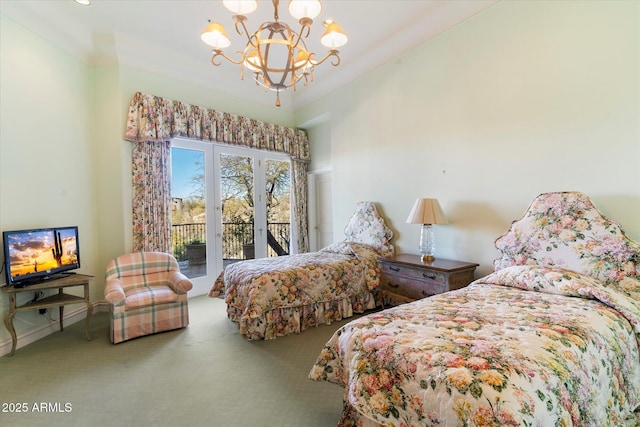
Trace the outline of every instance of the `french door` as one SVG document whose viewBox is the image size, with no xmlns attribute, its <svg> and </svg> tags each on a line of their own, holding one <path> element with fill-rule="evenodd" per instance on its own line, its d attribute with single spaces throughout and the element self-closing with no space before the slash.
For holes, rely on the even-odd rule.
<svg viewBox="0 0 640 427">
<path fill-rule="evenodd" d="M 179 261 L 182 270 L 194 283 L 193 295 L 205 294 L 225 266 L 242 260 L 287 255 L 295 250 L 291 211 L 291 170 L 289 157 L 281 154 L 194 141 L 175 139 L 172 143 L 172 192 L 173 208 L 172 241 L 174 254 Z"/>
</svg>

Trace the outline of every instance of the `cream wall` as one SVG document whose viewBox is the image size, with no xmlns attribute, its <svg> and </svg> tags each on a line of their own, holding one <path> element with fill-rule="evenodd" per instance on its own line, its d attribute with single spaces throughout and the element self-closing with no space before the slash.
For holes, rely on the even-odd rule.
<svg viewBox="0 0 640 427">
<path fill-rule="evenodd" d="M 274 107 L 265 107 L 179 81 L 118 64 L 91 66 L 37 35 L 5 15 L 0 15 L 0 230 L 69 225 L 79 225 L 82 273 L 96 276 L 91 286 L 91 301 L 96 302 L 103 300 L 104 270 L 110 259 L 132 249 L 131 226 L 131 143 L 123 141 L 129 104 L 136 91 L 143 92 L 287 126 L 294 126 L 294 116 Z M 14 324 L 19 338 L 18 346 L 56 330 L 56 325 L 35 312 L 16 313 Z M 3 326 L 0 330 L 0 355 L 10 348 L 10 335 Z M 8 312 L 8 298 L 3 291 L 0 295 L 0 318 Z M 17 299 L 20 305 L 34 297 L 33 292 L 26 292 Z M 78 306 L 70 306 L 64 313 L 74 312 Z M 0 283 L 5 283 L 3 272 Z"/>
<path fill-rule="evenodd" d="M 54 48 L 47 42 L 4 16 L 0 17 L 0 229 L 7 230 L 74 225 L 79 226 L 82 273 L 95 274 L 100 267 L 97 262 L 97 223 L 94 187 L 96 179 L 94 172 L 93 119 L 93 107 L 94 91 L 92 70 L 74 57 Z M 26 312 L 17 314 L 14 323 L 18 335 L 49 322 L 35 312 Z M 4 317 L 8 309 L 8 298 L 3 291 L 0 295 L 0 317 Z M 34 297 L 32 293 L 18 295 L 18 304 Z M 10 336 L 3 326 L 0 330 L 0 340 Z M 98 298 L 98 289 L 92 288 L 91 297 Z M 82 295 L 81 290 L 74 289 L 74 293 Z M 5 282 L 3 270 L 1 282 Z"/>
<path fill-rule="evenodd" d="M 310 141 L 310 156 L 312 161 L 308 168 L 310 172 L 321 170 L 326 170 L 331 168 L 331 123 L 328 117 L 327 119 L 306 128 L 308 137 Z"/>
<path fill-rule="evenodd" d="M 438 197 L 451 225 L 436 226 L 436 256 L 481 263 L 478 274 L 487 273 L 497 255 L 492 242 L 507 229 L 511 221 L 521 216 L 534 196 L 547 191 L 579 190 L 588 194 L 603 213 L 620 222 L 632 237 L 640 240 L 640 2 L 579 2 L 510 1 L 499 3 L 408 54 L 297 113 L 298 123 L 312 122 L 315 117 L 330 115 L 330 131 L 323 141 L 311 140 L 312 145 L 329 143 L 334 186 L 334 235 L 339 238 L 357 200 L 376 200 L 396 233 L 395 243 L 400 252 L 417 253 L 419 226 L 404 223 L 414 201 L 417 197 Z"/>
</svg>

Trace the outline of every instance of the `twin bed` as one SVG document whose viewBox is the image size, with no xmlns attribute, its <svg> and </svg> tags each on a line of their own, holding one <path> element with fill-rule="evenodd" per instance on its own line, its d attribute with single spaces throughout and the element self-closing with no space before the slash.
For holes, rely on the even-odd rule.
<svg viewBox="0 0 640 427">
<path fill-rule="evenodd" d="M 495 242 L 502 256 L 494 262 L 495 271 L 464 288 L 363 316 L 339 328 L 321 351 L 309 375 L 312 380 L 333 382 L 345 388 L 344 407 L 339 426 L 640 426 L 640 245 L 627 237 L 618 224 L 602 216 L 584 194 L 576 192 L 545 193 L 534 199 L 523 217 Z M 270 338 L 304 330 L 313 325 L 326 324 L 375 307 L 380 270 L 376 258 L 393 254 L 392 234 L 371 203 L 360 203 L 346 230 L 346 240 L 316 253 L 238 263 L 226 268 L 214 285 L 209 295 L 226 297 L 229 317 L 240 325 L 240 332 L 250 339 Z"/>
<path fill-rule="evenodd" d="M 271 339 L 288 334 L 301 332 L 312 326 L 332 323 L 376 307 L 376 291 L 381 277 L 377 258 L 394 255 L 394 247 L 390 242 L 394 234 L 388 227 L 372 202 L 359 202 L 345 229 L 345 240 L 331 245 L 317 252 L 245 261 L 227 266 L 217 279 L 209 293 L 211 297 L 225 296 L 228 317 L 239 325 L 240 333 L 249 339 Z"/>
<path fill-rule="evenodd" d="M 640 246 L 625 236 L 618 224 L 603 217 L 583 193 L 566 192 L 542 194 L 534 200 L 523 218 L 513 223 L 509 231 L 495 242 L 502 255 L 495 263 L 495 272 L 472 283 L 466 288 L 363 316 L 340 328 L 326 344 L 310 373 L 310 379 L 328 381 L 345 387 L 344 410 L 339 425 L 346 426 L 624 426 L 637 426 L 640 422 L 640 277 L 638 269 Z"/>
</svg>

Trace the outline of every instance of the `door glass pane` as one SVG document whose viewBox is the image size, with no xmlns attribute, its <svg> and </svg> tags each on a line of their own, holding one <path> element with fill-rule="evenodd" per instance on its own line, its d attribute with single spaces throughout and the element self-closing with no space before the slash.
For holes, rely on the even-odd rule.
<svg viewBox="0 0 640 427">
<path fill-rule="evenodd" d="M 267 159 L 265 162 L 265 179 L 267 222 L 267 240 L 268 248 L 267 253 L 269 257 L 274 257 L 290 254 L 291 226 L 291 186 L 290 163 L 291 162 Z"/>
<path fill-rule="evenodd" d="M 252 157 L 232 154 L 220 153 L 220 192 L 222 211 L 222 240 L 223 266 L 242 260 L 255 258 L 254 233 L 254 220 L 255 216 L 254 199 L 254 166 Z"/>
<path fill-rule="evenodd" d="M 172 147 L 171 152 L 172 180 L 171 184 L 172 206 L 172 251 L 179 263 L 181 272 L 190 278 L 198 277 L 206 275 L 206 213 L 204 159 L 204 151 Z"/>
</svg>

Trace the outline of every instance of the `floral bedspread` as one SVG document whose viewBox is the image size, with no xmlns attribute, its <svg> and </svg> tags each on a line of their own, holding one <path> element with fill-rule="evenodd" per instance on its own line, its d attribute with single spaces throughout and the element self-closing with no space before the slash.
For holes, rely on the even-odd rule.
<svg viewBox="0 0 640 427">
<path fill-rule="evenodd" d="M 633 279 L 618 287 L 566 269 L 529 265 L 504 268 L 461 289 L 359 318 L 339 329 L 324 347 L 310 373 L 312 380 L 324 380 L 345 386 L 345 409 L 339 425 L 434 426 L 606 426 L 637 425 L 633 412 L 640 411 L 640 283 Z"/>
<path fill-rule="evenodd" d="M 352 316 L 354 312 L 362 312 L 375 306 L 375 299 L 372 293 L 378 286 L 380 271 L 377 259 L 381 255 L 370 246 L 347 241 L 333 244 L 317 252 L 246 261 L 230 265 L 220 274 L 209 293 L 213 297 L 224 295 L 227 305 L 227 312 L 230 319 L 239 323 L 241 333 L 251 339 L 269 339 L 295 332 L 300 332 L 311 325 L 326 324 Z"/>
</svg>

